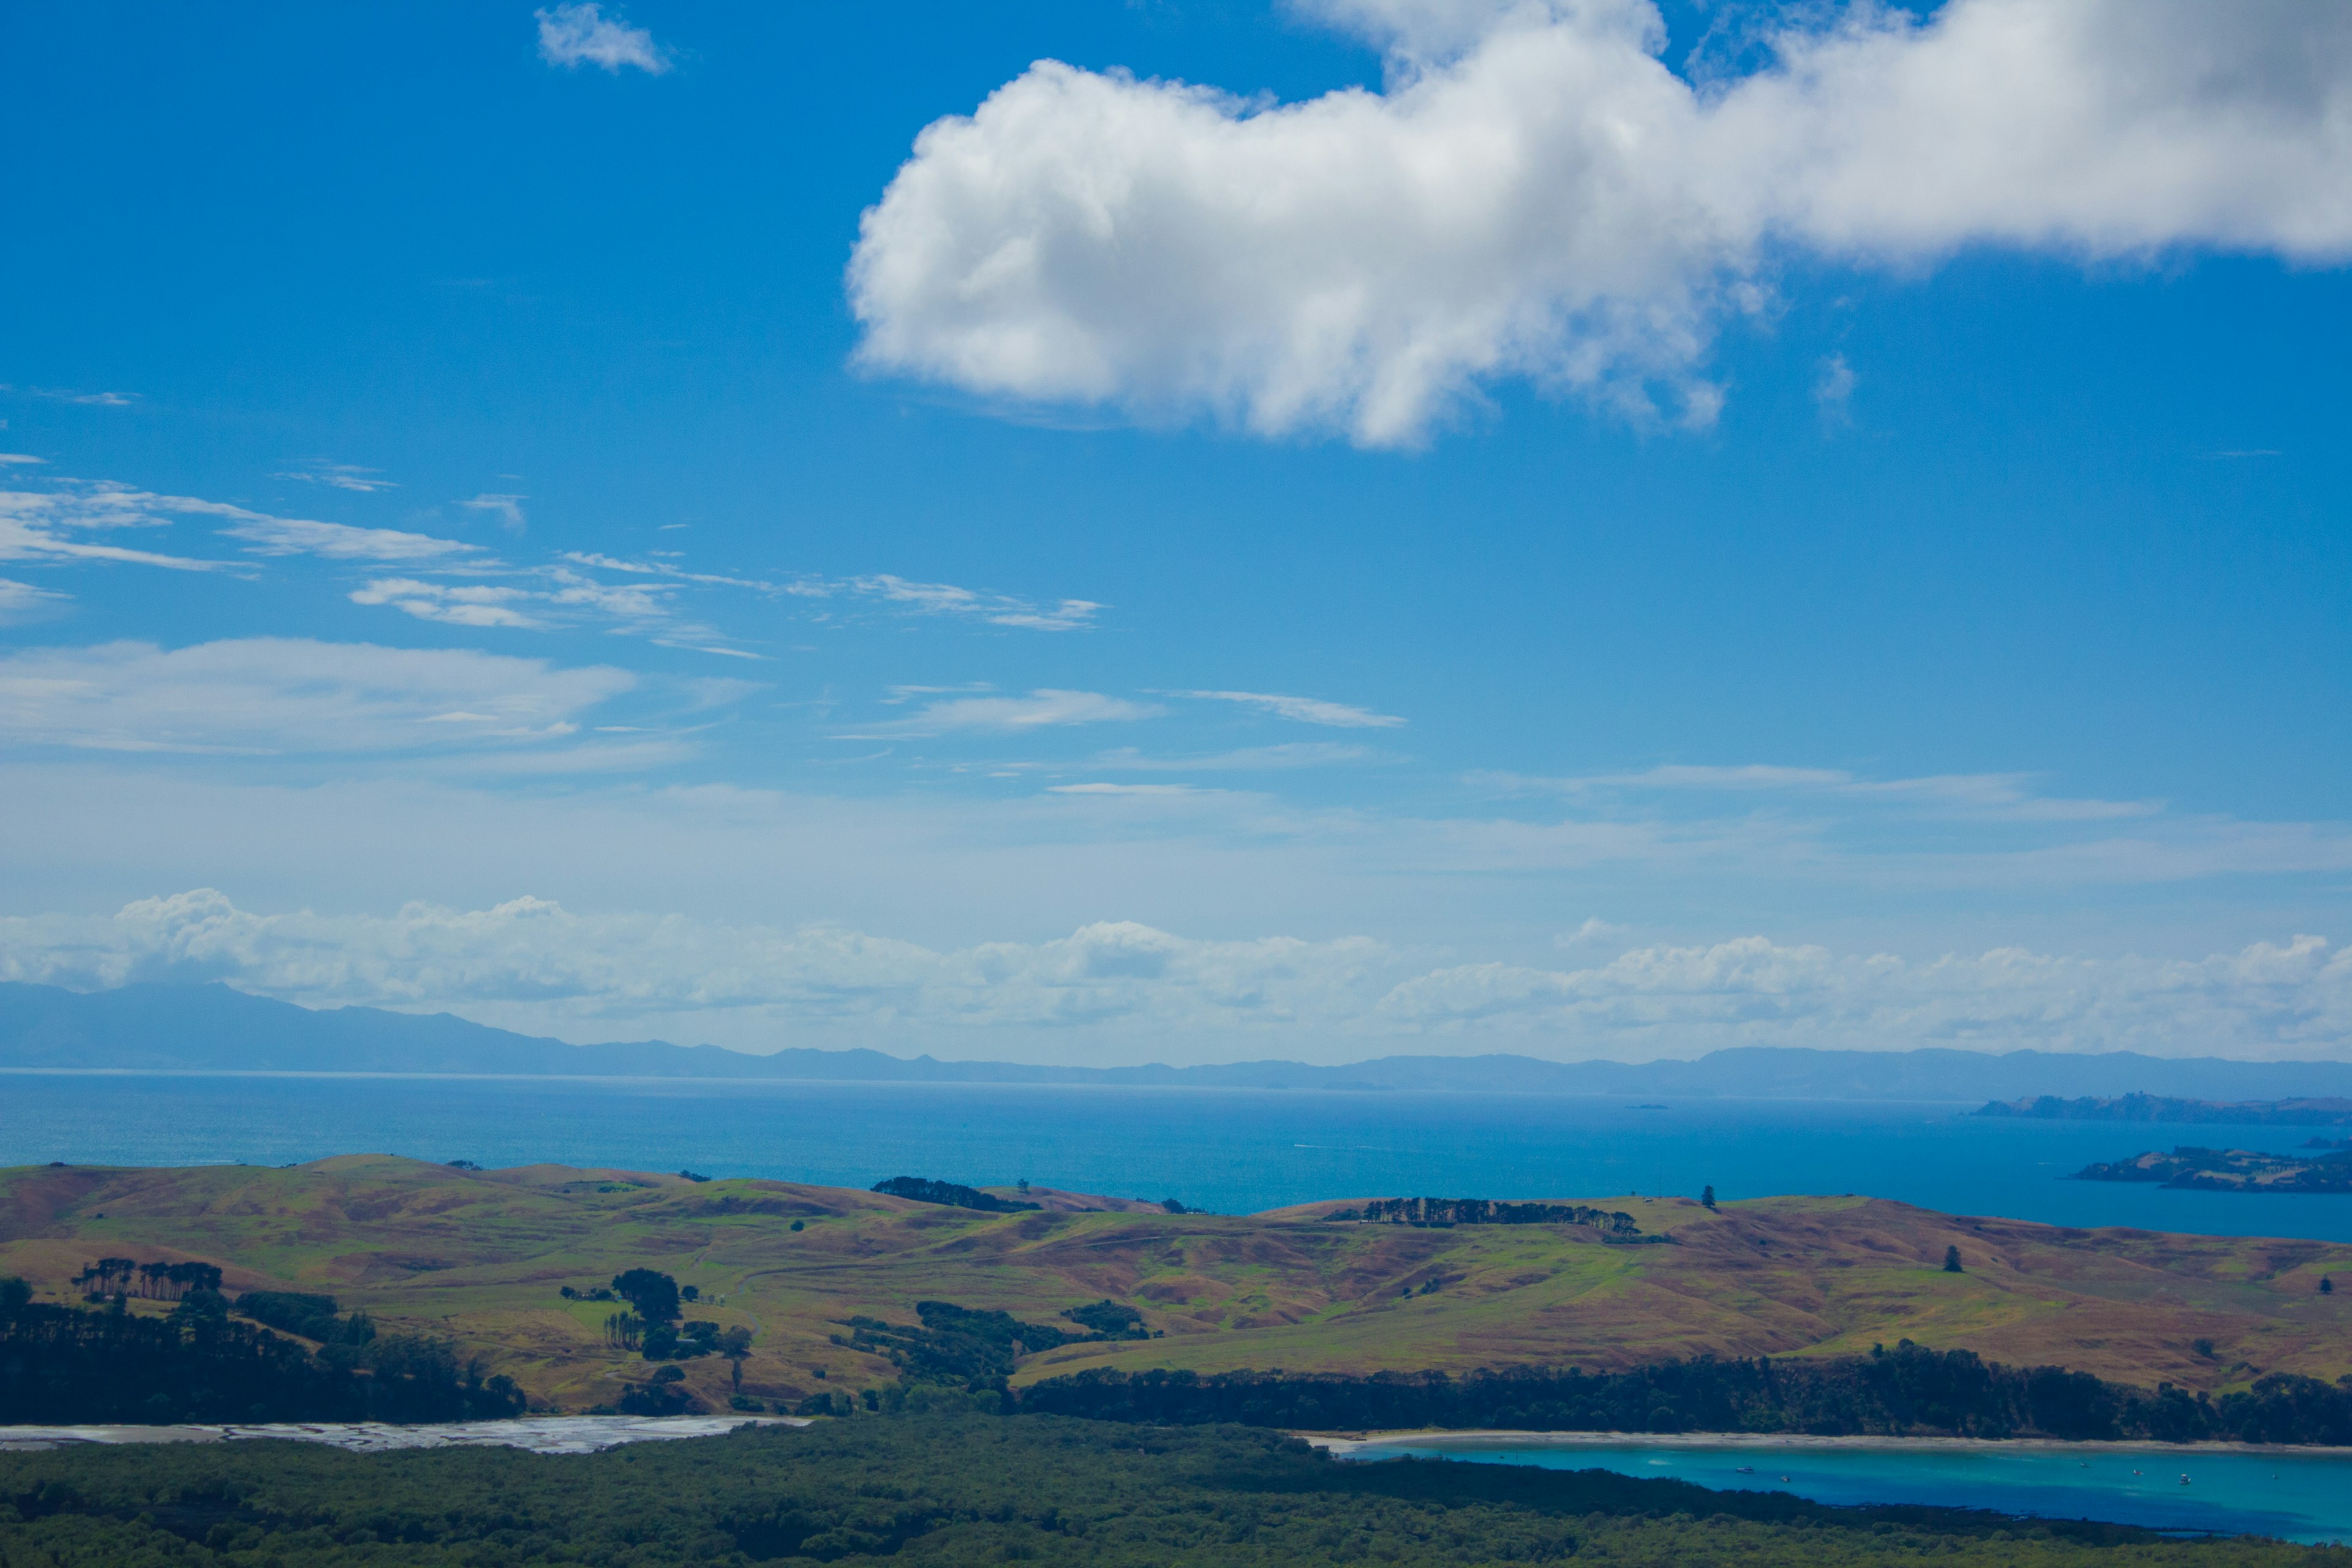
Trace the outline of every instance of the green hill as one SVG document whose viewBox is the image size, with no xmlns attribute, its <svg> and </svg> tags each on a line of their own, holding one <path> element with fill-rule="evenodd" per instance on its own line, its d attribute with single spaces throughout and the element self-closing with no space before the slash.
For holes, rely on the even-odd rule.
<svg viewBox="0 0 2352 1568">
<path fill-rule="evenodd" d="M 101 1257 L 218 1264 L 227 1289 L 326 1293 L 384 1328 L 443 1336 L 556 1409 L 609 1405 L 655 1369 L 606 1339 L 615 1303 L 571 1299 L 634 1267 L 664 1270 L 701 1295 L 687 1315 L 755 1334 L 743 1387 L 768 1402 L 890 1382 L 887 1336 L 852 1329 L 849 1318 L 912 1326 L 919 1301 L 946 1301 L 1086 1332 L 1063 1312 L 1106 1300 L 1134 1309 L 1148 1337 L 1066 1343 L 1019 1359 L 1015 1384 L 1095 1368 L 1360 1373 L 1540 1366 L 1620 1369 L 1681 1356 L 1847 1355 L 1903 1339 L 2014 1364 L 2059 1364 L 2122 1383 L 2221 1391 L 2280 1371 L 2332 1380 L 2352 1371 L 2352 1291 L 2321 1294 L 2323 1276 L 2352 1274 L 2352 1247 L 2306 1241 L 2084 1230 L 1942 1215 L 1872 1198 L 1770 1197 L 1706 1209 L 1687 1200 L 1583 1199 L 1632 1218 L 1632 1237 L 1592 1224 L 1419 1226 L 1339 1217 L 1365 1208 L 1360 1198 L 1238 1217 L 1194 1215 L 1041 1191 L 1037 1211 L 994 1215 L 843 1189 L 551 1166 L 476 1173 L 386 1156 L 349 1156 L 289 1169 L 35 1167 L 0 1171 L 0 1272 L 25 1276 L 47 1300 L 77 1300 L 74 1277 Z M 726 1364 L 709 1357 L 685 1364 L 690 1394 L 718 1405 L 730 1392 Z"/>
</svg>

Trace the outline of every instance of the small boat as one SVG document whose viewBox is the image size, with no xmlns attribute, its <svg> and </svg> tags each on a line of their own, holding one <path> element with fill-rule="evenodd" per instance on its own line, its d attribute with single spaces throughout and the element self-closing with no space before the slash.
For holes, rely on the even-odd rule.
<svg viewBox="0 0 2352 1568">
<path fill-rule="evenodd" d="M 1738 1467 L 1735 1473 L 1744 1475 L 1749 1475 L 1754 1473 L 1754 1467 Z"/>
<path fill-rule="evenodd" d="M 2179 1484 L 2186 1486 L 2191 1484 L 2189 1476 L 2184 1473 L 2179 1477 Z"/>
</svg>

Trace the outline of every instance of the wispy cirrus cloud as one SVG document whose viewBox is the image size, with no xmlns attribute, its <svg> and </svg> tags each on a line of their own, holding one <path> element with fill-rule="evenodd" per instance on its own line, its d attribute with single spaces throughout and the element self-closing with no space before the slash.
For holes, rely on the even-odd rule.
<svg viewBox="0 0 2352 1568">
<path fill-rule="evenodd" d="M 231 517 L 234 521 L 220 532 L 247 542 L 253 554 L 268 556 L 309 555 L 335 560 L 388 563 L 429 563 L 477 552 L 478 546 L 404 531 L 361 527 L 310 520 L 279 518 L 200 502 L 182 509 Z"/>
<path fill-rule="evenodd" d="M 42 618 L 55 613 L 71 600 L 68 595 L 11 579 L 0 578 L 0 625 L 14 625 Z"/>
<path fill-rule="evenodd" d="M 82 485 L 68 480 L 56 489 L 38 491 L 0 490 L 0 561 L 140 564 L 178 571 L 205 572 L 236 569 L 236 563 L 174 555 L 97 542 L 89 536 L 102 531 L 161 526 L 168 521 L 130 503 L 142 494 L 121 487 Z"/>
<path fill-rule="evenodd" d="M 1906 778 L 1872 779 L 1844 770 L 1761 764 L 1707 765 L 1667 764 L 1636 772 L 1547 778 L 1504 773 L 1474 773 L 1472 783 L 1513 794 L 1601 795 L 1667 795 L 1742 796 L 1774 795 L 1883 804 L 1958 816 L 2042 822 L 2087 821 L 2150 816 L 2162 811 L 2161 802 L 2053 797 L 2034 791 L 2030 775 L 2012 773 L 1923 775 Z"/>
<path fill-rule="evenodd" d="M 31 386 L 15 386 L 0 384 L 0 394 L 12 394 L 48 401 L 87 406 L 108 407 L 129 407 L 142 401 L 139 394 L 108 391 L 85 392 L 68 389 Z"/>
<path fill-rule="evenodd" d="M 528 495 L 506 493 L 484 493 L 457 503 L 462 508 L 488 514 L 503 529 L 510 532 L 521 533 L 527 526 L 527 520 L 520 503 L 530 499 Z"/>
<path fill-rule="evenodd" d="M 497 584 L 430 582 L 409 578 L 373 579 L 347 595 L 353 604 L 371 606 L 389 606 L 419 619 L 466 626 L 541 629 L 549 624 L 519 606 L 539 596 L 526 589 Z"/>
<path fill-rule="evenodd" d="M 356 493 L 373 493 L 399 487 L 394 482 L 380 478 L 381 470 L 322 458 L 301 459 L 293 468 L 273 474 L 275 478 L 320 485 Z"/>
<path fill-rule="evenodd" d="M 844 737 L 860 739 L 887 736 L 935 736 L 957 733 L 1017 733 L 1057 727 L 1144 720 L 1160 716 L 1167 710 L 1161 706 L 1084 690 L 1040 689 L 1023 696 L 1001 695 L 946 697 L 928 703 L 907 718 L 865 726 L 856 734 Z"/>
<path fill-rule="evenodd" d="M 560 559 L 587 569 L 614 572 L 635 576 L 652 576 L 706 585 L 740 587 L 767 593 L 786 591 L 772 582 L 728 574 L 693 572 L 675 563 L 674 560 L 659 559 L 645 562 L 633 562 L 599 553 L 566 551 L 561 553 Z M 653 552 L 656 557 L 674 556 L 677 552 Z"/>
<path fill-rule="evenodd" d="M 671 68 L 671 62 L 646 28 L 628 26 L 617 14 L 608 17 L 593 0 L 570 1 L 535 12 L 540 55 L 549 64 L 570 68 L 591 63 L 616 75 L 626 67 L 659 76 Z"/>
<path fill-rule="evenodd" d="M 843 578 L 801 577 L 786 584 L 783 592 L 803 598 L 864 600 L 919 614 L 973 619 L 987 624 L 1040 631 L 1063 632 L 1092 629 L 1104 604 L 1078 599 L 1035 601 L 944 584 L 919 582 L 886 574 Z"/>
<path fill-rule="evenodd" d="M 1187 690 L 1172 694 L 1192 699 L 1223 701 L 1254 709 L 1291 721 L 1339 728 L 1390 728 L 1402 726 L 1407 721 L 1401 717 L 1381 713 L 1360 707 L 1301 696 L 1233 690 Z"/>
<path fill-rule="evenodd" d="M 329 559 L 409 563 L 438 561 L 477 552 L 478 546 L 407 531 L 276 516 L 229 503 L 150 491 L 114 482 L 58 479 L 43 490 L 0 492 L 0 559 L 39 557 L 121 562 L 191 570 L 215 570 L 230 563 L 89 543 L 87 535 L 100 531 L 164 527 L 183 517 L 219 519 L 218 534 L 245 542 L 249 554 L 262 556 L 313 555 Z"/>
<path fill-rule="evenodd" d="M 1086 782 L 1047 785 L 1048 794 L 1075 795 L 1154 797 L 1189 796 L 1204 793 L 1196 786 L 1181 784 L 1152 784 L 1102 782 Z"/>
<path fill-rule="evenodd" d="M 128 640 L 89 647 L 26 649 L 0 656 L 0 733 L 15 744 L 56 746 L 86 751 L 215 752 L 274 755 L 413 751 L 542 743 L 575 734 L 584 712 L 637 686 L 636 677 L 611 667 L 560 668 L 542 661 L 462 650 L 424 650 L 259 637 L 171 648 Z"/>
<path fill-rule="evenodd" d="M 1308 742 L 1236 749 L 1213 753 L 1151 755 L 1134 748 L 1118 748 L 1091 756 L 1085 764 L 1089 769 L 1141 772 L 1240 772 L 1276 771 L 1343 765 L 1375 760 L 1381 754 L 1360 744 L 1322 742 Z"/>
</svg>

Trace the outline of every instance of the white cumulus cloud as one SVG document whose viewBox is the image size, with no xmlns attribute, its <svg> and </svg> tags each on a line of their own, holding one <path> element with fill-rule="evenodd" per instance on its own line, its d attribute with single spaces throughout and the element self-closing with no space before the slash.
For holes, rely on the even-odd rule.
<svg viewBox="0 0 2352 1568">
<path fill-rule="evenodd" d="M 1706 424 L 1722 401 L 1705 363 L 1719 321 L 1765 301 L 1778 248 L 1867 264 L 1919 264 L 1971 244 L 2011 245 L 2087 260 L 2194 246 L 2331 263 L 2352 250 L 2352 9 L 2315 0 L 1950 0 L 1926 18 L 1876 5 L 1792 8 L 1760 70 L 1694 83 L 1660 61 L 1665 29 L 1649 0 L 1325 0 L 1311 9 L 1377 37 L 1391 52 L 1387 84 L 1286 104 L 1041 60 L 966 115 L 935 121 L 864 222 L 847 279 L 866 365 L 1019 402 L 1103 405 L 1149 421 L 1208 416 L 1265 435 L 1339 432 L 1364 445 L 1410 445 L 1494 380 L 1517 376 L 1630 411 Z"/>
<path fill-rule="evenodd" d="M 1362 937 L 1201 939 L 1122 920 L 1090 922 L 1060 938 L 940 949 L 828 924 L 785 928 L 638 912 L 582 912 L 524 896 L 480 910 L 413 902 L 388 915 L 254 914 L 211 888 L 132 902 L 112 916 L 40 914 L 0 918 L 0 978 L 96 987 L 141 979 L 213 979 L 313 1005 L 362 1004 L 526 1016 L 547 1027 L 657 1018 L 712 1024 L 749 1013 L 790 1028 L 851 1025 L 861 1040 L 955 1038 L 968 1053 L 1009 1048 L 977 1037 L 1079 1026 L 1163 1038 L 1183 1030 L 1249 1031 L 1254 1051 L 1344 1037 L 1369 1053 L 1442 1040 L 1565 1058 L 1683 1056 L 1740 1044 L 1893 1049 L 1928 1046 L 2341 1058 L 2352 1015 L 2352 952 L 2309 935 L 2195 959 L 2078 958 L 2008 948 L 1916 961 L 1747 937 L 1710 944 L 1643 947 L 1579 969 L 1543 969 L 1494 963 L 1430 967 L 1409 952 Z"/>
<path fill-rule="evenodd" d="M 551 9 L 535 11 L 541 56 L 548 63 L 570 68 L 591 63 L 616 75 L 625 66 L 658 75 L 670 69 L 670 62 L 646 28 L 628 26 L 616 16 L 606 17 L 593 0 L 568 1 Z"/>
</svg>

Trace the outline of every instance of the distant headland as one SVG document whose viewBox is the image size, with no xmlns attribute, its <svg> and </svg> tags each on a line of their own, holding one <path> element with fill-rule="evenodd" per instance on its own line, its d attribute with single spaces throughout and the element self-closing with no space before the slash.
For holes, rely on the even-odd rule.
<svg viewBox="0 0 2352 1568">
<path fill-rule="evenodd" d="M 2240 1101 L 2188 1099 L 2137 1092 L 2106 1098 L 2090 1097 L 2064 1099 L 2050 1094 L 1986 1104 L 1976 1115 L 2050 1120 L 2245 1125 L 2332 1126 L 2352 1125 L 2352 1099 L 2330 1097 Z"/>
</svg>

